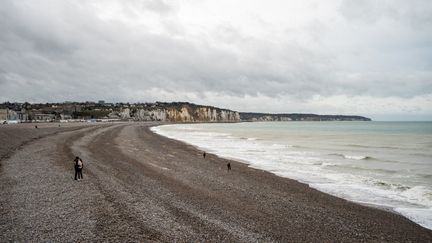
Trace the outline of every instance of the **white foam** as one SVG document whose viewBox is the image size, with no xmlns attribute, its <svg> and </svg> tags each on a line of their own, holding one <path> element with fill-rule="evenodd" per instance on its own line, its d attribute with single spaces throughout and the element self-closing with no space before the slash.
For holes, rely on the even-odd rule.
<svg viewBox="0 0 432 243">
<path fill-rule="evenodd" d="M 344 155 L 344 158 L 348 159 L 359 160 L 363 160 L 367 158 L 367 156 L 350 155 Z"/>
<path fill-rule="evenodd" d="M 407 201 L 414 203 L 426 206 L 427 207 L 432 207 L 432 190 L 423 186 L 416 186 L 414 187 L 409 189 L 402 192 L 401 195 L 403 198 L 404 196 Z"/>
<path fill-rule="evenodd" d="M 394 210 L 398 212 L 402 215 L 413 221 L 426 228 L 431 229 L 432 229 L 432 208 L 394 208 Z"/>
<path fill-rule="evenodd" d="M 329 162 L 324 162 L 320 165 L 324 167 L 329 166 L 335 166 L 336 164 Z"/>
</svg>

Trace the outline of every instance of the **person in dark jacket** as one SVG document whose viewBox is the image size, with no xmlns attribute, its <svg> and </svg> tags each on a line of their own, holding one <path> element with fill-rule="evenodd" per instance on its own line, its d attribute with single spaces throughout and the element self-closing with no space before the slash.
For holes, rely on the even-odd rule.
<svg viewBox="0 0 432 243">
<path fill-rule="evenodd" d="M 83 167 L 83 164 L 82 159 L 77 156 L 76 157 L 74 160 L 75 176 L 75 180 L 82 179 L 83 179 L 82 171 Z"/>
</svg>

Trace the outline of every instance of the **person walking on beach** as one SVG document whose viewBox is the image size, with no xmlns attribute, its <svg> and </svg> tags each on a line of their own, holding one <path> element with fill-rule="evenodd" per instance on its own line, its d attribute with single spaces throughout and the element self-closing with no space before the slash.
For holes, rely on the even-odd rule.
<svg viewBox="0 0 432 243">
<path fill-rule="evenodd" d="M 230 163 L 227 163 L 227 170 L 230 171 L 231 170 L 231 166 Z"/>
<path fill-rule="evenodd" d="M 75 180 L 82 179 L 83 179 L 82 171 L 83 167 L 83 164 L 82 159 L 77 156 L 76 157 L 74 160 L 75 174 Z"/>
<path fill-rule="evenodd" d="M 206 152 L 203 153 L 203 157 L 205 160 L 206 156 Z"/>
</svg>

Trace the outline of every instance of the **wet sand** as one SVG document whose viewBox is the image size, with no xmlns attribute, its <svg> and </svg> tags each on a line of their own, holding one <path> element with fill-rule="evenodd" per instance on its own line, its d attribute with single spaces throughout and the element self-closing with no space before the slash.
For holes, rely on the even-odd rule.
<svg viewBox="0 0 432 243">
<path fill-rule="evenodd" d="M 202 152 L 191 146 L 154 134 L 147 128 L 155 123 L 114 123 L 110 124 L 75 124 L 71 125 L 45 124 L 38 125 L 39 129 L 24 124 L 0 126 L 0 231 L 0 241 L 38 242 L 42 241 L 67 242 L 87 241 L 194 242 L 358 242 L 432 242 L 432 232 L 399 215 L 381 210 L 360 205 L 322 193 L 294 180 L 278 177 L 270 173 L 250 168 L 244 164 L 220 158 L 212 154 L 202 157 Z M 84 180 L 78 181 L 73 180 L 73 159 L 76 154 L 84 159 Z M 228 172 L 225 165 L 231 162 L 232 170 Z"/>
</svg>

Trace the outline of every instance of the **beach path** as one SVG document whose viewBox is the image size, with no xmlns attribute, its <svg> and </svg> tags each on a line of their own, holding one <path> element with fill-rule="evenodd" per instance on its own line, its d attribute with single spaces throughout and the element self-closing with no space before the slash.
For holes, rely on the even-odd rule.
<svg viewBox="0 0 432 243">
<path fill-rule="evenodd" d="M 60 128 L 55 125 L 40 125 L 41 129 L 35 130 L 19 125 L 0 128 L 0 157 L 0 241 L 38 242 L 43 241 L 79 242 L 88 241 L 195 242 L 199 241 L 224 242 L 380 242 L 432 242 L 432 231 L 423 228 L 403 217 L 386 211 L 363 206 L 319 192 L 293 180 L 279 177 L 267 172 L 250 168 L 245 164 L 227 160 L 210 154 L 203 158 L 202 152 L 192 146 L 154 134 L 148 128 L 156 123 L 113 123 L 105 124 L 64 126 Z M 74 181 L 73 159 L 77 155 L 84 160 L 84 180 Z M 225 165 L 231 162 L 232 170 L 228 172 Z"/>
</svg>

